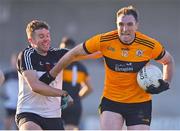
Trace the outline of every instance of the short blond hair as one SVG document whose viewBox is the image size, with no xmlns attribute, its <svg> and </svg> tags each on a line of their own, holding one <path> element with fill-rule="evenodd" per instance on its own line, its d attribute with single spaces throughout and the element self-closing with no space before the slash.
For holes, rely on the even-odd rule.
<svg viewBox="0 0 180 131">
<path fill-rule="evenodd" d="M 130 6 L 124 7 L 119 10 L 118 11 L 116 14 L 116 15 L 118 18 L 121 14 L 126 15 L 132 15 L 138 23 L 138 18 L 139 20 L 138 16 L 139 14 L 135 7 L 134 8 L 131 4 Z"/>
<path fill-rule="evenodd" d="M 28 39 L 33 37 L 33 35 L 34 31 L 40 29 L 44 28 L 48 30 L 51 28 L 49 26 L 45 21 L 33 20 L 30 22 L 29 22 L 26 28 L 26 32 Z"/>
</svg>

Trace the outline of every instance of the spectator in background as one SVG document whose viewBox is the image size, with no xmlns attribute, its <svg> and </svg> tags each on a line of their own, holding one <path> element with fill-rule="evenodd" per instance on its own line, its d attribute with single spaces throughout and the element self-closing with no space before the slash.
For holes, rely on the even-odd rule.
<svg viewBox="0 0 180 131">
<path fill-rule="evenodd" d="M 5 95 L 6 99 L 4 104 L 6 113 L 6 116 L 4 120 L 4 126 L 5 130 L 8 130 L 17 129 L 15 122 L 15 118 L 17 102 L 18 94 L 18 75 L 16 67 L 17 54 L 12 54 L 11 57 L 11 61 L 10 59 L 11 65 L 11 69 L 8 71 L 4 72 L 4 76 L 0 76 L 5 78 L 4 79 L 3 87 L 5 87 Z"/>
<path fill-rule="evenodd" d="M 73 63 L 69 65 L 66 69 L 63 70 L 63 90 L 67 91 L 69 95 L 73 98 L 74 102 L 74 104 L 67 107 L 66 109 L 62 110 L 62 118 L 64 121 L 66 131 L 67 130 L 77 130 L 79 129 L 79 125 L 82 112 L 82 106 L 81 99 L 85 97 L 91 93 L 92 92 L 92 88 L 90 83 L 89 80 L 89 75 L 86 68 L 82 63 L 78 62 L 73 62 Z M 72 49 L 74 46 L 75 48 L 75 43 L 72 39 L 65 37 L 64 36 L 59 46 L 61 48 L 65 48 Z"/>
</svg>

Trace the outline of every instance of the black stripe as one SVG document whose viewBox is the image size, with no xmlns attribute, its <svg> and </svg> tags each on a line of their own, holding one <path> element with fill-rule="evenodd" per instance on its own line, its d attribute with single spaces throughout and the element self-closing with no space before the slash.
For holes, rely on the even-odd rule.
<svg viewBox="0 0 180 131">
<path fill-rule="evenodd" d="M 118 39 L 118 36 L 113 38 L 107 39 L 101 39 L 100 42 L 110 41 L 113 40 Z"/>
<path fill-rule="evenodd" d="M 83 44 L 83 48 L 87 54 L 93 54 L 91 53 L 87 50 L 87 49 L 85 45 L 85 41 Z"/>
<path fill-rule="evenodd" d="M 135 40 L 142 41 L 147 44 L 152 45 L 150 46 L 154 46 L 154 43 L 150 41 L 140 38 L 136 37 Z"/>
<path fill-rule="evenodd" d="M 110 69 L 116 72 L 121 72 L 130 73 L 128 72 L 132 73 L 135 73 L 142 69 L 149 61 L 133 62 L 125 61 L 117 60 L 104 56 L 106 64 L 108 67 Z"/>
<path fill-rule="evenodd" d="M 103 36 L 102 34 L 101 38 L 103 39 L 112 38 L 110 37 L 118 36 L 117 32 L 116 34 L 106 35 Z"/>
<path fill-rule="evenodd" d="M 159 60 L 165 55 L 166 51 L 163 49 L 163 50 L 157 58 L 155 58 L 155 60 Z"/>
<path fill-rule="evenodd" d="M 119 36 L 117 35 L 115 36 L 103 38 L 104 37 L 99 38 L 102 40 L 105 40 L 115 38 Z"/>
<path fill-rule="evenodd" d="M 148 47 L 152 49 L 154 48 L 154 45 L 150 45 L 142 41 L 136 40 L 135 38 L 135 42 L 136 42 L 143 45 Z"/>
</svg>

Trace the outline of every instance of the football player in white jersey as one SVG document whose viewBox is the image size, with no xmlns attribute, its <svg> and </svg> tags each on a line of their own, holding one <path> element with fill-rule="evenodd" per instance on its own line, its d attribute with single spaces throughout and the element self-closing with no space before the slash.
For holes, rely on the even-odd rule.
<svg viewBox="0 0 180 131">
<path fill-rule="evenodd" d="M 37 20 L 32 20 L 27 26 L 26 31 L 29 43 L 29 47 L 19 53 L 17 64 L 18 73 L 19 79 L 19 91 L 17 108 L 16 117 L 16 123 L 20 130 L 60 130 L 64 129 L 63 124 L 61 118 L 61 109 L 60 105 L 61 103 L 61 99 L 68 97 L 71 102 L 74 100 L 69 96 L 67 92 L 62 90 L 62 80 L 61 76 L 62 72 L 55 78 L 51 77 L 49 71 L 68 50 L 66 49 L 51 48 L 51 38 L 48 24 L 46 22 Z"/>
</svg>

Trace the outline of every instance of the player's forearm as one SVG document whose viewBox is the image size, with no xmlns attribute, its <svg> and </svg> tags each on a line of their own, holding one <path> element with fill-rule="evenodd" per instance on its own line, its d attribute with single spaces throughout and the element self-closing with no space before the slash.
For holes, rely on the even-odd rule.
<svg viewBox="0 0 180 131">
<path fill-rule="evenodd" d="M 168 82 L 170 83 L 172 79 L 174 73 L 175 67 L 174 59 L 171 57 L 170 61 L 169 61 L 163 65 L 163 79 Z"/>
<path fill-rule="evenodd" d="M 41 95 L 46 96 L 59 97 L 64 95 L 68 93 L 64 91 L 59 89 L 54 88 L 50 86 L 39 81 L 38 82 L 34 82 L 34 83 L 30 85 L 33 92 L 35 92 Z"/>
<path fill-rule="evenodd" d="M 82 87 L 80 91 L 79 90 L 79 95 L 82 99 L 83 98 L 87 96 L 92 92 L 92 88 L 90 82 L 89 84 L 89 80 L 85 80 L 87 81 L 81 83 L 81 87 Z"/>
<path fill-rule="evenodd" d="M 27 83 L 29 87 L 32 91 L 37 93 L 41 95 L 48 96 L 58 97 L 59 95 L 59 97 L 63 95 L 65 92 L 66 94 L 66 92 L 59 89 L 54 88 L 50 86 L 49 85 L 44 83 L 40 81 L 36 71 L 34 70 L 26 70 L 22 72 L 22 75 L 25 80 Z"/>
<path fill-rule="evenodd" d="M 81 98 L 84 98 L 89 95 L 92 91 L 92 89 L 86 89 L 88 88 L 80 90 L 79 95 Z"/>
<path fill-rule="evenodd" d="M 51 69 L 49 73 L 51 74 L 52 77 L 53 75 L 54 79 L 58 74 L 60 72 L 65 68 L 71 63 L 74 61 L 75 57 L 73 53 L 74 52 L 69 51 L 71 52 L 69 52 L 62 57 L 55 66 Z"/>
<path fill-rule="evenodd" d="M 51 76 L 56 77 L 59 72 L 60 72 L 70 64 L 74 61 L 80 60 L 83 59 L 83 56 L 86 55 L 86 54 L 82 46 L 83 45 L 79 45 L 77 46 L 64 55 L 53 68 L 54 69 L 51 69 L 49 73 L 50 73 Z"/>
</svg>

